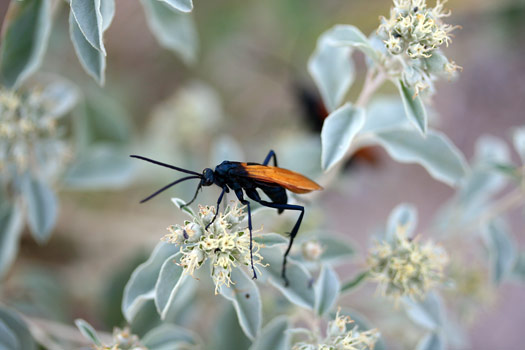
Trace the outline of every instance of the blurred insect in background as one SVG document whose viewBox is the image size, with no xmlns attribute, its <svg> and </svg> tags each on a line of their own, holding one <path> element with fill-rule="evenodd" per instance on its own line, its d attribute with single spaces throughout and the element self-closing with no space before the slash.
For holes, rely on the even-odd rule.
<svg viewBox="0 0 525 350">
<path fill-rule="evenodd" d="M 286 267 L 287 257 L 300 227 L 304 214 L 304 206 L 288 204 L 286 190 L 300 194 L 323 189 L 317 183 L 298 173 L 278 167 L 275 153 L 272 149 L 262 163 L 245 163 L 233 161 L 224 161 L 213 169 L 209 168 L 204 169 L 202 174 L 170 165 L 137 155 L 130 156 L 142 160 L 192 175 L 177 180 L 165 186 L 141 201 L 141 203 L 145 202 L 171 187 L 181 182 L 192 179 L 201 179 L 194 196 L 185 206 L 190 205 L 196 198 L 201 187 L 215 185 L 219 186 L 222 190 L 218 198 L 215 214 L 211 222 L 207 225 L 206 229 L 214 222 L 218 214 L 218 209 L 223 199 L 224 195 L 232 190 L 240 202 L 248 208 L 248 226 L 250 234 L 250 249 L 251 265 L 254 280 L 257 276 L 253 265 L 252 242 L 252 223 L 250 202 L 245 199 L 243 195 L 264 206 L 277 209 L 280 214 L 285 210 L 300 211 L 299 217 L 289 234 L 290 240 L 283 258 L 282 275 L 286 285 L 290 284 L 286 276 Z M 256 189 L 262 190 L 272 201 L 263 200 Z M 273 159 L 274 166 L 267 165 Z"/>
</svg>

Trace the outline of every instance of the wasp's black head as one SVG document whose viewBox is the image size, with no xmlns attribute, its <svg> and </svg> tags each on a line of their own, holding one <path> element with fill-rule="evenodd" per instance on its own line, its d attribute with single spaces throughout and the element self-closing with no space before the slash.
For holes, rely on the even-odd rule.
<svg viewBox="0 0 525 350">
<path fill-rule="evenodd" d="M 212 169 L 208 168 L 207 168 L 203 170 L 203 173 L 202 186 L 211 186 L 214 182 L 214 173 Z"/>
</svg>

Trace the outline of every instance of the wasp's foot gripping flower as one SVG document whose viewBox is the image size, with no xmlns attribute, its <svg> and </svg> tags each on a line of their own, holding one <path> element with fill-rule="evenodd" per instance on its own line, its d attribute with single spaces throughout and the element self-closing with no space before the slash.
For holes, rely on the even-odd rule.
<svg viewBox="0 0 525 350">
<path fill-rule="evenodd" d="M 168 233 L 161 239 L 167 242 L 179 245 L 182 256 L 178 264 L 184 268 L 184 273 L 191 275 L 209 259 L 212 267 L 211 276 L 215 286 L 215 294 L 221 285 L 229 286 L 232 284 L 231 275 L 233 269 L 250 265 L 250 237 L 246 228 L 239 227 L 246 215 L 237 201 L 234 206 L 228 206 L 224 212 L 218 214 L 216 220 L 210 225 L 215 215 L 215 208 L 208 206 L 199 206 L 199 211 L 194 217 L 192 221 L 185 221 L 184 226 L 176 225 L 168 226 Z M 256 242 L 252 242 L 252 250 L 254 267 L 263 266 L 262 257 L 259 252 L 261 246 Z"/>
<path fill-rule="evenodd" d="M 407 238 L 403 230 L 398 230 L 394 238 L 393 242 L 377 242 L 370 252 L 367 261 L 370 271 L 371 278 L 379 283 L 379 289 L 384 296 L 393 297 L 397 301 L 400 297 L 405 296 L 423 298 L 428 291 L 439 284 L 443 282 L 444 276 L 443 270 L 448 261 L 448 257 L 445 251 L 441 247 L 429 242 L 424 244 L 420 244 L 417 239 L 411 239 Z"/>
<path fill-rule="evenodd" d="M 113 345 L 106 345 L 98 346 L 94 345 L 94 350 L 148 350 L 147 348 L 141 345 L 138 336 L 131 333 L 130 332 L 129 328 L 119 329 L 121 328 L 115 328 L 113 332 Z"/>
<path fill-rule="evenodd" d="M 378 341 L 380 334 L 377 329 L 373 329 L 365 331 L 359 331 L 358 326 L 354 326 L 349 331 L 347 325 L 354 322 L 349 316 L 340 316 L 340 309 L 339 309 L 334 320 L 328 323 L 326 338 L 316 344 L 302 342 L 294 345 L 292 350 L 373 350 L 376 342 Z"/>
</svg>

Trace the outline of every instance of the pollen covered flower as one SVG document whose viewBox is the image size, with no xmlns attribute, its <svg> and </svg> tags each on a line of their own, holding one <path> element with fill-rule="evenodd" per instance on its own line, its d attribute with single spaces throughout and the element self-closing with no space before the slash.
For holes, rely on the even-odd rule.
<svg viewBox="0 0 525 350">
<path fill-rule="evenodd" d="M 174 244 L 179 245 L 182 256 L 177 263 L 184 268 L 184 273 L 193 276 L 196 270 L 200 268 L 206 261 L 210 262 L 212 279 L 215 285 L 215 294 L 223 284 L 228 287 L 232 284 L 231 275 L 233 269 L 251 265 L 250 240 L 247 228 L 239 226 L 246 216 L 238 201 L 234 205 L 228 206 L 223 213 L 218 213 L 216 219 L 212 222 L 216 212 L 214 206 L 200 206 L 192 221 L 185 221 L 184 226 L 174 225 L 167 228 L 169 232 L 161 240 Z M 259 252 L 261 246 L 254 241 L 252 247 L 253 262 L 256 269 L 258 265 L 263 266 L 262 257 Z"/>
<path fill-rule="evenodd" d="M 403 296 L 423 298 L 429 290 L 443 282 L 444 276 L 444 268 L 448 261 L 448 257 L 443 248 L 430 242 L 420 244 L 417 238 L 412 240 L 406 237 L 404 230 L 399 228 L 392 242 L 377 242 L 370 252 L 367 261 L 370 271 L 371 279 L 379 283 L 378 287 L 382 295 L 398 299 Z"/>
<path fill-rule="evenodd" d="M 147 348 L 141 345 L 138 336 L 131 333 L 129 328 L 119 329 L 121 328 L 115 328 L 113 332 L 113 344 L 109 345 L 104 345 L 100 346 L 94 345 L 94 350 L 148 350 Z"/>
<path fill-rule="evenodd" d="M 376 342 L 378 341 L 380 334 L 377 329 L 373 329 L 365 331 L 359 331 L 357 324 L 350 329 L 346 326 L 355 322 L 348 316 L 340 316 L 340 309 L 339 309 L 334 320 L 328 323 L 326 338 L 315 344 L 304 342 L 298 343 L 293 346 L 292 350 L 373 350 Z"/>
</svg>

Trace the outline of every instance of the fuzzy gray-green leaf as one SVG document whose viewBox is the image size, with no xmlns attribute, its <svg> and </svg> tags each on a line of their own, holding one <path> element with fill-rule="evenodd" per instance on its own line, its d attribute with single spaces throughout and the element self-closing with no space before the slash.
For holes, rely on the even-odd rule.
<svg viewBox="0 0 525 350">
<path fill-rule="evenodd" d="M 315 305 L 315 310 L 318 315 L 323 315 L 331 310 L 337 299 L 339 295 L 340 289 L 340 282 L 338 277 L 336 273 L 333 268 L 328 265 L 323 265 L 322 269 L 316 282 L 314 286 L 316 296 Z"/>
<path fill-rule="evenodd" d="M 155 286 L 155 304 L 162 320 L 166 318 L 167 313 L 170 309 L 171 304 L 173 303 L 177 294 L 187 276 L 183 275 L 184 269 L 177 264 L 181 254 L 180 252 L 168 257 L 161 267 L 158 279 Z"/>
<path fill-rule="evenodd" d="M 147 22 L 152 32 L 161 46 L 174 52 L 187 64 L 193 63 L 196 59 L 198 48 L 198 40 L 197 33 L 193 19 L 191 15 L 175 10 L 172 6 L 158 0 L 141 0 L 145 11 Z"/>
<path fill-rule="evenodd" d="M 347 46 L 359 49 L 361 51 L 371 59 L 376 62 L 379 58 L 378 52 L 374 49 L 370 43 L 368 38 L 356 27 L 351 25 L 336 25 L 331 29 L 327 31 L 324 35 L 328 44 L 335 46 Z"/>
<path fill-rule="evenodd" d="M 444 337 L 439 333 L 441 332 L 433 332 L 425 335 L 418 343 L 416 347 L 416 350 L 446 350 Z"/>
<path fill-rule="evenodd" d="M 341 103 L 347 92 L 354 80 L 354 66 L 350 56 L 352 51 L 351 47 L 337 46 L 328 43 L 327 34 L 323 34 L 318 40 L 316 49 L 308 61 L 308 69 L 318 88 L 323 100 L 324 104 L 329 111 L 335 110 Z"/>
<path fill-rule="evenodd" d="M 435 292 L 429 292 L 426 296 L 424 300 L 416 301 L 408 297 L 403 298 L 403 303 L 408 316 L 412 321 L 429 330 L 436 330 L 441 327 L 442 327 L 445 320 L 445 312 L 442 300 Z"/>
<path fill-rule="evenodd" d="M 32 178 L 32 177 L 28 175 L 24 177 L 22 184 L 22 192 L 27 208 L 28 223 L 33 237 L 40 243 L 44 243 L 48 240 L 52 230 L 54 228 L 58 214 L 58 200 L 54 192 L 47 183 L 39 179 Z"/>
<path fill-rule="evenodd" d="M 377 142 L 382 145 L 393 158 L 398 161 L 404 163 L 417 163 L 423 166 L 434 178 L 451 186 L 455 186 L 464 178 L 467 173 L 467 166 L 463 155 L 447 136 L 440 132 L 429 130 L 426 136 L 422 136 L 418 131 L 408 130 L 394 130 L 377 133 L 376 138 Z"/>
<path fill-rule="evenodd" d="M 402 230 L 406 237 L 411 237 L 417 225 L 417 210 L 414 205 L 407 203 L 401 203 L 394 208 L 390 214 L 387 224 L 386 239 L 389 242 L 393 242 L 395 235 L 398 230 Z"/>
<path fill-rule="evenodd" d="M 483 229 L 484 238 L 489 250 L 491 261 L 491 270 L 492 278 L 495 284 L 500 284 L 511 272 L 514 266 L 517 256 L 516 249 L 510 234 L 508 226 L 502 219 L 490 221 Z"/>
<path fill-rule="evenodd" d="M 8 329 L 10 334 L 10 338 L 12 341 L 12 335 L 17 341 L 19 347 L 11 350 L 36 350 L 37 348 L 36 344 L 32 337 L 27 325 L 18 314 L 14 311 L 10 309 L 0 306 L 0 321 L 4 325 L 4 329 Z M 2 345 L 2 341 L 0 341 L 0 345 Z"/>
<path fill-rule="evenodd" d="M 405 109 L 406 116 L 411 123 L 424 135 L 426 134 L 427 130 L 428 120 L 426 110 L 424 105 L 419 95 L 415 96 L 415 91 L 413 88 L 407 87 L 401 80 L 398 85 L 399 92 Z"/>
<path fill-rule="evenodd" d="M 82 319 L 75 319 L 75 324 L 80 331 L 84 337 L 91 341 L 94 345 L 101 346 L 102 344 L 95 329 L 87 322 Z"/>
<path fill-rule="evenodd" d="M 22 229 L 23 217 L 21 208 L 10 203 L 7 198 L 6 199 L 0 190 L 0 280 L 6 274 L 15 258 L 17 254 L 18 250 L 20 236 Z"/>
<path fill-rule="evenodd" d="M 51 0 L 26 0 L 24 1 L 11 1 L 5 19 L 3 26 L 0 51 L 0 83 L 5 86 L 12 88 L 20 85 L 22 81 L 37 70 L 41 63 L 46 49 L 51 28 Z"/>
<path fill-rule="evenodd" d="M 516 151 L 519 155 L 521 159 L 522 163 L 524 163 L 525 165 L 525 126 L 515 129 L 515 130 L 513 134 L 513 144 Z"/>
<path fill-rule="evenodd" d="M 365 121 L 365 111 L 361 108 L 352 106 L 349 102 L 334 111 L 325 119 L 321 133 L 322 151 L 321 163 L 324 170 L 328 170 L 341 160 L 347 152 L 352 142 L 357 134 L 363 126 Z"/>
<path fill-rule="evenodd" d="M 231 279 L 233 283 L 230 287 L 223 285 L 220 287 L 219 292 L 223 297 L 231 301 L 236 311 L 239 323 L 247 337 L 253 340 L 256 338 L 260 331 L 262 323 L 262 302 L 258 287 L 252 279 L 248 277 L 244 271 L 238 268 L 232 270 Z"/>
<path fill-rule="evenodd" d="M 80 31 L 88 43 L 94 48 L 99 51 L 104 55 L 106 55 L 106 53 L 103 42 L 103 20 L 101 10 L 101 0 L 70 0 L 71 12 L 72 13 Z"/>
<path fill-rule="evenodd" d="M 290 350 L 290 345 L 291 335 L 287 331 L 289 327 L 288 317 L 283 315 L 275 318 L 271 321 L 262 329 L 261 333 L 254 342 L 250 348 L 250 350 Z"/>
<path fill-rule="evenodd" d="M 149 350 L 166 350 L 187 349 L 195 347 L 199 344 L 200 341 L 198 335 L 189 330 L 172 324 L 163 324 L 146 333 L 141 339 L 141 343 Z"/>
<path fill-rule="evenodd" d="M 15 334 L 7 324 L 1 320 L 0 321 L 0 349 L 5 350 L 15 350 L 20 349 L 20 344 Z"/>
<path fill-rule="evenodd" d="M 70 12 L 69 19 L 70 36 L 76 53 L 79 60 L 86 72 L 96 80 L 99 85 L 104 85 L 105 77 L 106 59 L 105 55 L 90 44 L 81 31 L 78 24 L 75 19 L 72 12 Z"/>
<path fill-rule="evenodd" d="M 160 0 L 158 1 L 164 2 L 172 7 L 177 10 L 183 12 L 191 12 L 193 8 L 193 1 L 191 0 Z"/>
<path fill-rule="evenodd" d="M 115 0 L 101 0 L 100 7 L 100 9 L 102 17 L 102 30 L 103 32 L 107 30 L 113 20 L 115 13 Z"/>
</svg>

